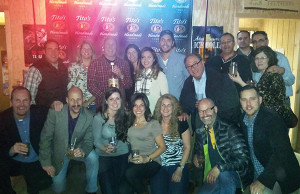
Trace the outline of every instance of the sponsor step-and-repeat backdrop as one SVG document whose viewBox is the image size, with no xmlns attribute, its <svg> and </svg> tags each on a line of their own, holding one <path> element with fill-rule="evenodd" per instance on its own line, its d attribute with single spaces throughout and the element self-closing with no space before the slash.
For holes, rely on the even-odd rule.
<svg viewBox="0 0 300 194">
<path fill-rule="evenodd" d="M 160 32 L 167 29 L 173 31 L 176 41 L 176 51 L 185 54 L 190 53 L 191 44 L 193 0 L 46 0 L 46 7 L 47 37 L 56 40 L 60 43 L 61 50 L 60 57 L 66 63 L 75 62 L 79 44 L 84 40 L 89 40 L 93 43 L 97 56 L 103 52 L 103 40 L 108 37 L 115 37 L 118 41 L 118 55 L 123 58 L 125 49 L 128 44 L 135 44 L 141 48 L 148 46 L 152 47 L 156 52 L 160 52 L 158 41 Z"/>
</svg>

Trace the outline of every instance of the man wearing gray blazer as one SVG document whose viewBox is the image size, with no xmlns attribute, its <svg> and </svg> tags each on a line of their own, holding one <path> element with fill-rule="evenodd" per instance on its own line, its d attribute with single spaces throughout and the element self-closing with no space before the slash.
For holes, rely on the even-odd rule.
<svg viewBox="0 0 300 194">
<path fill-rule="evenodd" d="M 86 190 L 87 193 L 97 193 L 97 177 L 99 164 L 97 155 L 93 150 L 92 124 L 93 116 L 86 108 L 82 107 L 83 100 L 84 101 L 82 92 L 78 87 L 73 87 L 68 91 L 68 95 L 66 99 L 67 103 L 60 112 L 50 108 L 45 124 L 41 133 L 39 159 L 44 170 L 51 176 L 53 181 L 52 188 L 56 193 L 62 192 L 66 186 L 66 175 L 70 159 L 73 159 L 84 162 L 86 166 L 86 177 L 87 181 Z"/>
</svg>

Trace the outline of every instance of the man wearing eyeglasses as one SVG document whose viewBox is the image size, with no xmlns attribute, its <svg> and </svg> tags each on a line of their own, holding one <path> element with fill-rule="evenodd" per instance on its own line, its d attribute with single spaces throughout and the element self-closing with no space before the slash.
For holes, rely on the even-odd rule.
<svg viewBox="0 0 300 194">
<path fill-rule="evenodd" d="M 242 192 L 252 181 L 251 172 L 251 168 L 249 168 L 250 158 L 246 144 L 242 134 L 238 128 L 234 125 L 229 124 L 223 121 L 217 116 L 218 108 L 210 98 L 204 98 L 199 102 L 198 107 L 199 117 L 202 122 L 200 127 L 197 126 L 193 160 L 194 165 L 199 168 L 204 161 L 204 183 L 200 189 L 200 193 L 210 194 L 217 193 L 235 193 L 237 188 L 241 188 Z"/>
<path fill-rule="evenodd" d="M 281 53 L 276 51 L 273 51 L 277 53 L 278 64 L 271 67 L 266 70 L 269 72 L 281 74 L 284 80 L 286 89 L 286 100 L 288 104 L 290 104 L 290 100 L 289 97 L 293 95 L 293 91 L 292 86 L 295 82 L 295 77 L 292 72 L 289 63 L 288 59 Z M 252 36 L 252 42 L 254 50 L 262 46 L 268 46 L 269 42 L 268 37 L 266 32 L 262 31 L 256 31 Z M 261 73 L 257 72 L 253 72 L 253 78 L 257 83 L 261 77 Z"/>
<path fill-rule="evenodd" d="M 181 93 L 180 98 L 180 102 L 184 113 L 179 117 L 179 120 L 185 120 L 191 115 L 191 125 L 194 132 L 199 119 L 197 109 L 199 101 L 204 98 L 209 97 L 215 101 L 219 108 L 219 116 L 223 119 L 227 121 L 235 122 L 237 123 L 241 114 L 240 111 L 239 97 L 235 87 L 231 80 L 225 80 L 223 75 L 219 72 L 212 68 L 204 64 L 204 60 L 199 55 L 195 54 L 190 54 L 184 59 L 185 66 L 190 75 L 185 81 Z"/>
</svg>

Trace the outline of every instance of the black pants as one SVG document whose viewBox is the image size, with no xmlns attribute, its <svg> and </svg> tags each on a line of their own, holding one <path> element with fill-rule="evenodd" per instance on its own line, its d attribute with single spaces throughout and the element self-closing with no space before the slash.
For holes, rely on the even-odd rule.
<svg viewBox="0 0 300 194">
<path fill-rule="evenodd" d="M 135 193 L 132 191 L 134 191 L 138 194 L 144 193 L 148 190 L 147 187 L 144 182 L 146 178 L 147 179 L 153 177 L 159 170 L 161 166 L 156 162 L 154 161 L 143 164 L 134 164 L 130 162 L 125 172 L 125 179 L 122 183 L 121 185 L 120 192 L 122 194 L 128 194 Z"/>
<path fill-rule="evenodd" d="M 25 180 L 27 184 L 27 192 L 30 193 L 38 193 L 39 190 L 42 190 L 48 188 L 52 183 L 52 178 L 43 170 L 39 161 L 28 163 L 19 162 L 12 159 L 10 160 L 6 160 L 4 161 L 0 160 L 0 193 L 7 194 L 12 194 L 16 192 L 12 189 L 10 178 L 10 176 L 12 176 L 23 175 Z"/>
</svg>

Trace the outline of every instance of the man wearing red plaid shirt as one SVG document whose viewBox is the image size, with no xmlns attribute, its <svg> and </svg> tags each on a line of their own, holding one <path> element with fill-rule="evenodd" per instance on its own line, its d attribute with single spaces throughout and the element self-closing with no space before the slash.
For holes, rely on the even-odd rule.
<svg viewBox="0 0 300 194">
<path fill-rule="evenodd" d="M 119 79 L 119 88 L 124 98 L 125 95 L 125 89 L 131 88 L 132 81 L 130 75 L 130 69 L 128 63 L 124 60 L 116 56 L 117 45 L 117 41 L 113 38 L 107 38 L 104 42 L 103 46 L 104 50 L 103 55 L 98 59 L 93 61 L 90 66 L 88 70 L 88 81 L 87 86 L 89 91 L 92 95 L 96 97 L 96 104 L 97 110 L 100 106 L 106 90 L 108 89 L 108 79 L 113 76 Z M 114 68 L 111 67 L 111 62 L 114 62 Z"/>
</svg>

